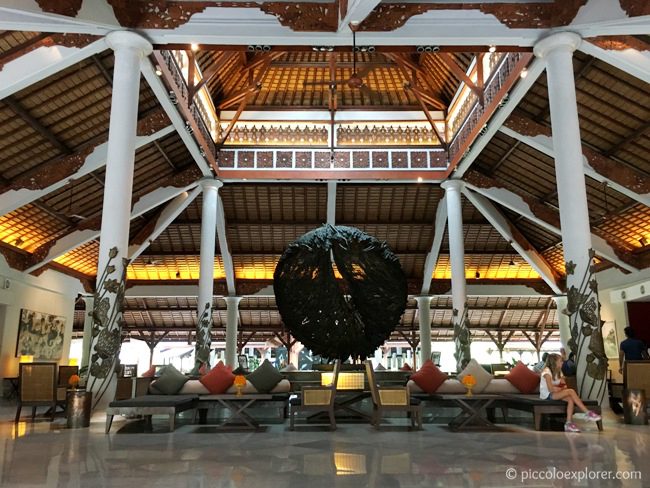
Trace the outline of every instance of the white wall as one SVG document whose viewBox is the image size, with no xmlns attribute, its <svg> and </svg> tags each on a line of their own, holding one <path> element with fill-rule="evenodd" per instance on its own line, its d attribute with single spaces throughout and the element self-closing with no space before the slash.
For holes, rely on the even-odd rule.
<svg viewBox="0 0 650 488">
<path fill-rule="evenodd" d="M 19 359 L 15 357 L 20 312 L 23 308 L 65 317 L 66 322 L 63 349 L 60 364 L 67 364 L 71 340 L 74 314 L 74 303 L 78 293 L 84 292 L 78 280 L 54 271 L 48 270 L 38 277 L 27 275 L 7 267 L 4 257 L 0 256 L 0 285 L 4 286 L 8 282 L 8 288 L 0 288 L 0 377 L 13 377 L 18 375 L 18 365 Z"/>
</svg>

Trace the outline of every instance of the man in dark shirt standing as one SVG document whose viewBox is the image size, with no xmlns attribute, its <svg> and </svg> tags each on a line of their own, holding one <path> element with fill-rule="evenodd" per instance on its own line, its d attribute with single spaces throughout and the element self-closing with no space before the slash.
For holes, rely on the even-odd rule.
<svg viewBox="0 0 650 488">
<path fill-rule="evenodd" d="M 634 337 L 634 332 L 632 328 L 628 326 L 623 330 L 627 338 L 621 342 L 620 346 L 619 355 L 620 367 L 619 372 L 623 372 L 624 361 L 633 360 L 639 360 L 648 359 L 647 347 L 644 342 Z"/>
</svg>

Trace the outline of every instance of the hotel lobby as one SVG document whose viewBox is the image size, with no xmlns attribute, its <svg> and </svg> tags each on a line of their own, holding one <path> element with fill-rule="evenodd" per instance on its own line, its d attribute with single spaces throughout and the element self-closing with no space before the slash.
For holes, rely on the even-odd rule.
<svg viewBox="0 0 650 488">
<path fill-rule="evenodd" d="M 235 1 L 0 0 L 0 378 L 0 486 L 469 486 L 649 486 L 646 411 L 650 301 L 650 6 L 641 0 L 540 0 L 471 2 L 360 0 Z M 566 432 L 565 402 L 539 396 L 545 354 L 560 354 L 568 372 L 560 388 L 573 389 L 603 423 L 589 422 L 576 407 L 575 432 Z M 620 344 L 629 334 L 644 351 L 642 359 Z"/>
</svg>

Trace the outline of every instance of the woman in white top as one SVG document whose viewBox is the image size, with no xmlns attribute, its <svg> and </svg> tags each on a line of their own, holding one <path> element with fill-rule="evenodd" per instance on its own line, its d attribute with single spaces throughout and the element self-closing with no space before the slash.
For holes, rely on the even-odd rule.
<svg viewBox="0 0 650 488">
<path fill-rule="evenodd" d="M 551 400 L 562 400 L 567 402 L 567 415 L 564 430 L 570 432 L 581 432 L 572 420 L 575 405 L 586 414 L 586 419 L 593 421 L 597 421 L 601 420 L 601 416 L 587 408 L 573 389 L 568 388 L 561 370 L 563 361 L 561 355 L 557 354 L 549 354 L 546 360 L 545 367 L 541 373 L 540 384 L 540 398 Z"/>
</svg>

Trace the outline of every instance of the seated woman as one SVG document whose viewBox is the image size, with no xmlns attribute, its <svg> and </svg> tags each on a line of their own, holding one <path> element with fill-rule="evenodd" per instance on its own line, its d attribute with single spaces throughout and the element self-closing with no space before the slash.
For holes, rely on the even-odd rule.
<svg viewBox="0 0 650 488">
<path fill-rule="evenodd" d="M 540 398 L 551 400 L 562 400 L 567 402 L 567 415 L 564 430 L 568 432 L 581 432 L 572 420 L 575 405 L 585 413 L 587 420 L 596 421 L 601 420 L 601 416 L 587 408 L 573 389 L 568 389 L 561 370 L 563 361 L 561 355 L 557 354 L 549 354 L 546 360 L 545 367 L 541 373 L 540 386 Z"/>
</svg>

